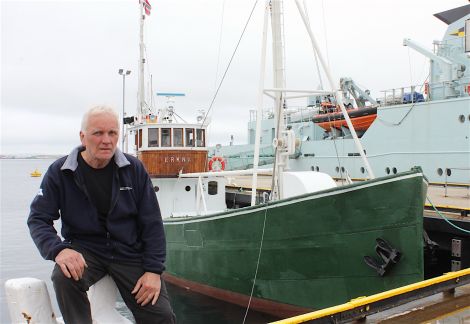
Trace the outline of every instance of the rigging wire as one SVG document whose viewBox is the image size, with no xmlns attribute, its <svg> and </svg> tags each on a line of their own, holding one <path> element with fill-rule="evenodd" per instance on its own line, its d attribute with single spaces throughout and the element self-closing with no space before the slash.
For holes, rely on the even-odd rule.
<svg viewBox="0 0 470 324">
<path fill-rule="evenodd" d="M 217 79 L 219 71 L 220 60 L 221 52 L 222 37 L 224 18 L 225 6 L 225 2 L 227 1 L 224 0 L 222 3 L 222 11 L 220 24 L 219 31 L 219 45 L 218 49 L 217 62 L 215 75 L 214 82 L 214 91 L 216 90 L 217 86 Z"/>
<path fill-rule="evenodd" d="M 410 107 L 406 113 L 399 122 L 396 123 L 387 121 L 377 117 L 376 119 L 383 123 L 384 125 L 393 126 L 397 126 L 401 125 L 411 112 L 415 106 L 417 102 L 413 102 Z M 429 79 L 429 73 L 423 84 L 420 86 L 419 91 L 422 91 L 424 85 Z M 413 98 L 413 94 L 411 94 L 411 98 Z"/>
<path fill-rule="evenodd" d="M 322 0 L 321 4 L 322 6 L 322 17 L 323 29 L 325 44 L 325 48 L 326 60 L 329 67 L 330 65 L 328 46 L 327 27 L 325 17 L 325 10 L 324 1 Z M 335 150 L 341 181 L 343 185 L 344 183 L 342 168 L 340 158 L 336 141 L 336 134 L 332 134 L 332 138 Z M 330 126 L 330 129 L 333 130 L 332 124 L 329 114 L 328 117 L 328 122 Z M 322 88 L 323 89 L 322 81 L 320 73 L 319 72 L 319 76 Z M 315 51 L 315 58 L 317 62 L 317 55 Z M 336 103 L 336 95 L 335 97 L 335 105 Z"/>
<path fill-rule="evenodd" d="M 408 58 L 410 79 L 410 83 L 411 85 L 413 84 L 412 67 L 410 53 L 410 49 L 411 48 L 407 47 L 408 53 Z"/>
<path fill-rule="evenodd" d="M 264 239 L 266 224 L 268 205 L 269 204 L 266 204 L 263 224 L 259 250 L 258 255 L 256 267 L 252 286 L 248 303 L 244 317 L 242 324 L 243 323 L 244 324 L 246 320 L 250 307 L 253 295 L 259 268 L 260 261 L 261 255 Z"/>
<path fill-rule="evenodd" d="M 329 67 L 330 65 L 329 56 L 327 34 L 326 24 L 325 17 L 324 1 L 322 0 L 322 20 L 324 28 L 325 49 L 326 55 L 326 60 Z"/>
<path fill-rule="evenodd" d="M 377 117 L 377 119 L 385 125 L 392 126 L 398 126 L 402 124 L 403 122 L 408 116 L 412 110 L 415 106 L 417 102 L 413 102 L 410 107 L 409 109 L 399 122 L 395 123 L 387 121 Z M 419 92 L 423 92 L 423 86 L 427 83 L 429 82 L 431 71 L 428 71 L 428 73 L 425 79 L 421 84 L 419 88 Z M 410 79 L 411 83 L 409 84 L 413 84 L 412 79 L 411 65 L 410 50 L 409 48 L 408 51 L 409 66 L 410 74 Z M 412 92 L 411 94 L 411 98 L 414 98 L 414 94 Z M 384 99 L 386 100 L 386 92 L 384 95 Z M 428 98 L 426 99 L 428 102 L 429 98 L 429 94 L 428 93 Z"/>
<path fill-rule="evenodd" d="M 314 55 L 317 72 L 319 78 L 320 88 L 322 90 L 324 89 L 323 84 L 321 73 L 319 65 L 318 58 L 316 51 L 314 49 Z M 306 18 L 306 20 L 310 28 L 310 18 L 309 20 L 307 5 L 306 0 L 304 0 L 303 4 L 304 8 L 303 10 L 304 10 Z"/>
<path fill-rule="evenodd" d="M 227 66 L 220 81 L 216 91 L 209 106 L 208 110 L 205 115 L 203 120 L 202 121 L 201 125 L 205 125 L 204 124 L 212 108 L 215 101 L 229 69 L 243 37 L 248 25 L 250 21 L 257 4 L 258 0 L 255 0 L 253 7 L 250 13 L 242 32 L 236 46 L 234 50 Z"/>
</svg>

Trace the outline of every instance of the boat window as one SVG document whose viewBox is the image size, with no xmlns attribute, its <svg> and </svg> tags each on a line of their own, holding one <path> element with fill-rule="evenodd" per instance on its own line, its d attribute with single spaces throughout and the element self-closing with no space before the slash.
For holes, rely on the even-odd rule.
<svg viewBox="0 0 470 324">
<path fill-rule="evenodd" d="M 178 147 L 182 147 L 183 145 L 183 129 L 181 128 L 174 128 L 173 131 L 173 146 Z"/>
<path fill-rule="evenodd" d="M 142 129 L 139 129 L 138 134 L 138 148 L 141 148 L 142 146 Z"/>
<path fill-rule="evenodd" d="M 171 147 L 171 128 L 162 128 L 161 131 L 161 146 L 164 147 Z"/>
<path fill-rule="evenodd" d="M 158 141 L 159 135 L 159 129 L 157 128 L 149 128 L 148 131 L 148 147 L 158 147 L 159 145 L 159 139 Z"/>
<path fill-rule="evenodd" d="M 394 166 L 392 170 L 393 174 L 397 174 L 397 168 L 395 167 Z"/>
<path fill-rule="evenodd" d="M 255 130 L 253 129 L 249 129 L 249 144 L 254 144 L 255 142 Z"/>
<path fill-rule="evenodd" d="M 218 190 L 218 182 L 216 181 L 209 181 L 208 184 L 208 194 L 211 195 L 216 195 Z"/>
<path fill-rule="evenodd" d="M 199 147 L 205 147 L 205 130 L 203 129 L 196 129 L 196 146 Z"/>
<path fill-rule="evenodd" d="M 437 170 L 437 174 L 440 176 L 444 175 L 443 174 L 443 172 L 442 168 L 438 168 Z"/>
<path fill-rule="evenodd" d="M 194 129 L 190 128 L 186 128 L 188 129 L 185 129 L 185 143 L 186 147 L 193 147 L 195 142 L 194 139 Z"/>
<path fill-rule="evenodd" d="M 388 167 L 387 166 L 385 170 L 386 174 L 390 174 L 390 168 Z"/>
<path fill-rule="evenodd" d="M 470 19 L 467 19 L 465 23 L 465 52 L 469 53 L 470 51 L 470 33 L 468 32 L 470 29 Z"/>
<path fill-rule="evenodd" d="M 465 116 L 464 115 L 460 115 L 459 117 L 459 121 L 462 123 L 466 122 L 465 121 Z"/>
</svg>

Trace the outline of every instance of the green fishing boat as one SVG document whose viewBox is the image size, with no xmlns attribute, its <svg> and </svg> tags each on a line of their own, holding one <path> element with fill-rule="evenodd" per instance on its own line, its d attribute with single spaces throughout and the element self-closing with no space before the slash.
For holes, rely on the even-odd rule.
<svg viewBox="0 0 470 324">
<path fill-rule="evenodd" d="M 262 97 L 266 94 L 274 100 L 277 124 L 273 146 L 275 160 L 273 169 L 258 169 L 260 127 L 257 127 L 252 170 L 224 171 L 224 161 L 216 159 L 209 161 L 206 140 L 207 116 L 199 116 L 196 123 L 188 123 L 177 119 L 173 98 L 182 94 L 163 93 L 167 98 L 167 106 L 156 110 L 141 101 L 136 118 L 132 118 L 128 129 L 135 137 L 135 149 L 150 175 L 158 198 L 166 234 L 167 254 L 165 280 L 186 288 L 251 309 L 282 316 L 289 316 L 342 303 L 352 299 L 409 284 L 423 279 L 423 231 L 422 218 L 427 182 L 419 168 L 387 177 L 375 178 L 346 111 L 339 92 L 332 83 L 329 72 L 325 66 L 332 90 L 315 90 L 303 91 L 305 96 L 320 93 L 335 96 L 343 113 L 370 180 L 338 187 L 330 175 L 313 171 L 291 172 L 289 168 L 289 157 L 296 153 L 298 140 L 293 130 L 286 129 L 283 112 L 286 100 L 299 97 L 300 91 L 287 89 L 284 83 L 283 71 L 282 6 L 279 0 L 266 1 L 261 66 L 266 62 L 266 40 L 268 15 L 272 20 L 275 73 L 272 89 L 264 89 L 264 69 L 261 70 L 257 121 L 261 120 Z M 232 177 L 252 174 L 251 207 L 227 209 L 226 187 Z M 271 175 L 272 179 L 269 195 L 257 195 L 257 174 Z M 313 42 L 310 25 L 305 23 Z M 320 52 L 316 49 L 319 60 L 324 62 Z M 305 14 L 299 5 L 299 11 L 304 19 Z M 145 82 L 140 81 L 142 94 Z M 141 60 L 142 70 L 145 60 Z"/>
<path fill-rule="evenodd" d="M 418 169 L 398 175 L 373 180 L 363 183 L 350 185 L 208 216 L 171 218 L 164 221 L 167 238 L 167 269 L 165 275 L 166 280 L 205 294 L 247 307 L 251 296 L 251 308 L 281 316 L 287 316 L 313 309 L 319 309 L 348 301 L 352 299 L 423 280 L 422 212 L 427 185 Z M 376 269 L 365 262 L 365 255 L 375 259 L 378 265 Z M 391 248 L 382 250 L 376 240 L 385 240 Z M 387 261 L 389 268 L 382 272 Z"/>
</svg>

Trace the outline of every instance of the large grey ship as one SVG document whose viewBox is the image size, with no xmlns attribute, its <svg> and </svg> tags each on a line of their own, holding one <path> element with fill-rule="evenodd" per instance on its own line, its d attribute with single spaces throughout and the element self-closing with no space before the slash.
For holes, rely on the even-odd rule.
<svg viewBox="0 0 470 324">
<path fill-rule="evenodd" d="M 352 79 L 342 78 L 339 85 L 349 114 L 358 134 L 367 157 L 377 177 L 409 170 L 414 166 L 420 166 L 431 183 L 470 184 L 470 4 L 461 7 L 435 14 L 437 18 L 446 23 L 448 27 L 441 41 L 435 41 L 431 50 L 406 38 L 403 44 L 415 50 L 428 58 L 430 63 L 430 76 L 424 84 L 383 91 L 380 98 L 372 98 L 369 91 L 358 87 Z M 336 110 L 337 105 L 334 98 L 322 97 L 311 97 L 308 106 L 295 109 L 285 106 L 286 125 L 294 131 L 299 144 L 295 154 L 290 156 L 289 167 L 294 170 L 311 170 L 325 172 L 336 178 L 365 179 L 370 177 L 355 146 L 349 129 Z M 224 169 L 243 169 L 251 167 L 255 138 L 256 119 L 254 113 L 248 124 L 249 143 L 244 145 L 216 146 L 209 151 L 209 157 L 224 158 Z M 274 138 L 275 120 L 270 112 L 265 112 L 262 121 L 260 166 L 274 164 L 274 151 L 272 143 Z"/>
</svg>

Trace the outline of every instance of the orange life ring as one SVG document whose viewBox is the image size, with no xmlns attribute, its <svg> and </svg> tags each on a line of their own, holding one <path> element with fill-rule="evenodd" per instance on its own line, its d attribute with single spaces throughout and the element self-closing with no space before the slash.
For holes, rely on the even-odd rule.
<svg viewBox="0 0 470 324">
<path fill-rule="evenodd" d="M 214 156 L 210 159 L 209 164 L 209 170 L 212 171 L 221 171 L 225 170 L 225 159 L 222 157 Z"/>
</svg>

